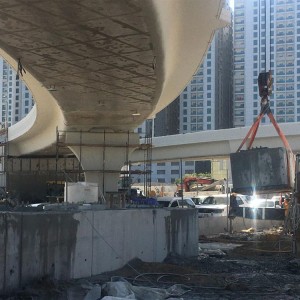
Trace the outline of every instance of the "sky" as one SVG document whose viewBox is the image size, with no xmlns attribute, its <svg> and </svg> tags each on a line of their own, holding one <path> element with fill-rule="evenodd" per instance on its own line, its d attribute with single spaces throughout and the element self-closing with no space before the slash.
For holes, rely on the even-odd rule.
<svg viewBox="0 0 300 300">
<path fill-rule="evenodd" d="M 229 3 L 230 6 L 233 10 L 234 6 L 234 0 L 230 0 Z"/>
</svg>

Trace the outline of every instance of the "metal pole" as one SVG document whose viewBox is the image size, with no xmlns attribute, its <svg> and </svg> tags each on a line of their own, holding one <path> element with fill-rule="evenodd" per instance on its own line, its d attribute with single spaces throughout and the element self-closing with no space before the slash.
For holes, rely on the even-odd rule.
<svg viewBox="0 0 300 300">
<path fill-rule="evenodd" d="M 68 203 L 68 182 L 66 177 L 65 186 L 65 191 L 66 203 Z"/>
<path fill-rule="evenodd" d="M 56 127 L 56 152 L 55 169 L 55 190 L 56 188 L 55 195 L 58 188 L 58 166 L 59 150 L 59 134 L 58 127 Z M 51 196 L 53 195 L 48 195 Z"/>
<path fill-rule="evenodd" d="M 103 195 L 104 195 L 106 191 L 104 190 L 105 184 L 105 170 L 106 166 L 105 162 L 106 156 L 105 157 L 106 147 L 106 132 L 104 129 L 103 136 L 103 148 L 102 159 L 103 157 L 102 166 L 102 189 Z"/>
<path fill-rule="evenodd" d="M 8 102 L 6 99 L 5 104 L 5 122 L 6 138 L 4 144 L 4 153 L 1 154 L 4 154 L 3 162 L 4 164 L 4 168 L 5 186 L 5 196 L 6 200 L 8 198 L 9 186 L 9 181 L 8 162 L 8 155 L 9 151 L 8 146 L 9 148 L 8 139 Z"/>
<path fill-rule="evenodd" d="M 180 158 L 180 170 L 181 184 L 181 192 L 182 206 L 183 208 L 183 177 L 182 162 L 182 158 Z"/>
<path fill-rule="evenodd" d="M 226 174 L 226 185 L 227 201 L 227 233 L 228 231 L 228 223 L 229 207 L 229 191 L 228 176 L 228 169 L 227 167 Z"/>
<path fill-rule="evenodd" d="M 128 161 L 128 165 L 127 163 L 128 169 L 128 183 L 127 181 L 128 187 L 128 194 L 130 198 L 131 196 L 131 161 Z"/>
</svg>

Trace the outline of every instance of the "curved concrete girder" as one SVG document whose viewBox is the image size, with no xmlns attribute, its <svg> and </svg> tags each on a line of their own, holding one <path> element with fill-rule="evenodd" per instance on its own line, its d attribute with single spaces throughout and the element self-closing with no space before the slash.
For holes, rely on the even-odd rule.
<svg viewBox="0 0 300 300">
<path fill-rule="evenodd" d="M 23 79 L 30 88 L 33 96 L 38 95 L 39 97 L 33 108 L 25 118 L 8 128 L 9 150 L 9 155 L 17 156 L 35 151 L 41 150 L 56 142 L 56 127 L 65 128 L 65 121 L 62 112 L 54 98 L 47 89 L 46 90 L 39 81 L 27 71 L 23 75 Z M 17 71 L 17 62 L 4 51 L 0 48 L 0 55 Z"/>
<path fill-rule="evenodd" d="M 23 78 L 36 99 L 36 117 L 33 121 L 34 112 L 29 115 L 23 123 L 28 122 L 30 129 L 23 136 L 11 134 L 10 141 L 16 137 L 11 150 L 20 155 L 38 151 L 53 143 L 55 134 L 54 127 L 58 126 L 60 130 L 68 129 L 77 130 L 101 130 L 106 129 L 124 132 L 131 131 L 147 117 L 159 111 L 172 101 L 186 85 L 197 68 L 207 49 L 215 29 L 225 24 L 220 18 L 223 0 L 189 0 L 188 2 L 180 0 L 158 0 L 70 1 L 34 1 L 30 2 L 22 0 L 12 3 L 8 0 L 0 2 L 0 18 L 4 20 L 0 27 L 4 32 L 0 37 L 0 45 L 5 53 L 11 55 L 8 60 L 14 67 L 19 57 L 27 73 Z M 55 87 L 56 91 L 51 93 L 56 102 L 48 114 L 43 111 L 43 101 L 49 97 L 48 87 Z M 36 80 L 35 84 L 27 75 L 31 74 Z M 140 116 L 133 116 L 133 112 L 139 112 Z M 20 123 L 18 127 L 26 128 Z"/>
<path fill-rule="evenodd" d="M 178 96 L 190 81 L 193 74 L 195 74 L 199 66 L 202 62 L 213 38 L 215 30 L 230 24 L 230 10 L 223 8 L 225 1 L 213 0 L 208 1 L 198 0 L 191 0 L 187 2 L 180 0 L 154 0 L 152 3 L 157 16 L 158 28 L 160 28 L 159 35 L 156 39 L 160 41 L 157 62 L 163 65 L 161 69 L 161 81 L 162 85 L 161 90 L 155 109 L 152 113 L 153 115 L 159 112 Z M 158 35 L 157 31 L 152 35 Z"/>
</svg>

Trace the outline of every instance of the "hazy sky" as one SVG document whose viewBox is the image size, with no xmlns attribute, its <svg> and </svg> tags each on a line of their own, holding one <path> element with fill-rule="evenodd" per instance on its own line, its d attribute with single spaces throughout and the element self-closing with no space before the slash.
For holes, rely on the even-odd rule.
<svg viewBox="0 0 300 300">
<path fill-rule="evenodd" d="M 233 9 L 234 5 L 234 0 L 230 0 L 229 4 Z"/>
</svg>

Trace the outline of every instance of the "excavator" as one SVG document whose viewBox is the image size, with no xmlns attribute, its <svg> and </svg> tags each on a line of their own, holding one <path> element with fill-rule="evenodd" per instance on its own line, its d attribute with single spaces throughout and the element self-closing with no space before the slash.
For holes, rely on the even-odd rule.
<svg viewBox="0 0 300 300">
<path fill-rule="evenodd" d="M 186 192 L 195 191 L 201 187 L 211 185 L 214 181 L 214 179 L 209 178 L 191 177 L 185 177 L 182 184 L 183 185 L 179 184 L 177 186 L 177 191 L 182 190 L 183 190 Z"/>
</svg>

